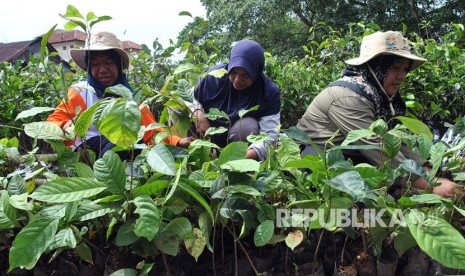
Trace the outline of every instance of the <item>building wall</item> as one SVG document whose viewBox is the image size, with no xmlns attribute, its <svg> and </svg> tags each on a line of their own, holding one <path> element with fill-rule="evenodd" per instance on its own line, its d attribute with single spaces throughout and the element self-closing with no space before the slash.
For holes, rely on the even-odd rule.
<svg viewBox="0 0 465 276">
<path fill-rule="evenodd" d="M 68 62 L 70 61 L 71 57 L 69 51 L 74 48 L 80 48 L 84 47 L 84 42 L 75 40 L 75 41 L 60 42 L 52 44 L 53 46 L 57 51 L 62 59 Z"/>
</svg>

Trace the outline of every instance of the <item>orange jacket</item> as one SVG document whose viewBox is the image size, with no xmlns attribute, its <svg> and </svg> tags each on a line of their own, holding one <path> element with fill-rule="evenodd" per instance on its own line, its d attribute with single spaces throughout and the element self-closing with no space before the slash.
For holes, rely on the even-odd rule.
<svg viewBox="0 0 465 276">
<path fill-rule="evenodd" d="M 68 101 L 62 100 L 53 113 L 47 118 L 47 122 L 52 122 L 63 128 L 65 124 L 74 119 L 88 108 L 100 100 L 92 87 L 85 82 L 81 82 L 71 86 L 68 90 Z M 156 121 L 152 113 L 146 105 L 143 104 L 139 105 L 141 115 L 141 124 L 147 126 L 156 122 Z M 160 128 L 144 132 L 143 142 L 148 145 L 152 144 L 153 137 L 156 132 L 164 131 L 164 128 Z M 181 138 L 175 135 L 171 135 L 164 140 L 167 144 L 176 146 Z M 86 139 L 100 135 L 100 134 L 92 125 L 87 134 Z M 78 147 L 81 142 L 79 138 L 74 142 L 74 147 Z M 66 145 L 73 146 L 71 143 Z"/>
</svg>

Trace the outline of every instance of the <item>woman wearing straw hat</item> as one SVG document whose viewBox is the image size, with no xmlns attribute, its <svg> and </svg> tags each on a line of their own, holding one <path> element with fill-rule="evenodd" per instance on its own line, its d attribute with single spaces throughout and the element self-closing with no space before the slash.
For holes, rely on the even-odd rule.
<svg viewBox="0 0 465 276">
<path fill-rule="evenodd" d="M 351 130 L 362 129 L 368 129 L 375 120 L 382 118 L 390 124 L 393 117 L 406 114 L 406 106 L 398 91 L 408 72 L 420 66 L 426 60 L 411 53 L 407 40 L 400 32 L 388 31 L 386 32 L 378 32 L 365 36 L 362 41 L 359 57 L 344 61 L 349 64 L 343 72 L 343 76 L 336 81 L 331 83 L 320 93 L 314 99 L 296 126 L 306 132 L 316 145 L 323 147 L 328 140 L 335 135 L 332 144 L 340 145 Z M 352 160 L 355 164 L 364 162 L 377 166 L 388 158 L 379 151 L 375 150 L 350 151 L 345 151 L 344 155 Z M 434 188 L 434 192 L 444 197 L 455 197 L 456 184 L 450 180 L 440 178 L 441 185 Z M 419 156 L 410 150 L 403 144 L 401 150 L 392 160 L 392 167 L 398 167 L 401 162 L 407 159 L 412 159 L 421 163 Z M 428 189 L 428 183 L 418 176 L 412 175 L 412 186 L 421 189 Z M 315 154 L 314 149 L 308 144 L 302 151 L 302 155 Z M 360 143 L 378 145 L 377 141 L 362 140 Z"/>
<path fill-rule="evenodd" d="M 54 112 L 48 117 L 47 121 L 56 123 L 65 130 L 72 124 L 74 119 L 88 108 L 100 100 L 107 97 L 118 97 L 105 91 L 106 88 L 119 84 L 124 86 L 133 91 L 123 70 L 127 70 L 129 66 L 129 56 L 122 48 L 121 42 L 114 34 L 107 32 L 99 32 L 92 35 L 87 42 L 85 47 L 81 49 L 71 49 L 70 52 L 72 58 L 76 65 L 88 73 L 87 81 L 77 83 L 70 86 L 68 90 L 68 101 L 62 100 Z M 95 127 L 91 126 L 84 141 L 78 138 L 70 146 L 75 149 L 85 142 L 87 146 L 95 152 L 97 157 L 101 157 L 107 151 L 115 147 L 108 139 L 101 135 Z M 154 116 L 146 105 L 141 105 L 141 122 L 145 127 L 155 122 Z M 192 139 L 190 138 L 182 138 L 172 135 L 165 140 L 168 144 L 175 145 L 182 147 L 188 147 Z M 151 144 L 153 137 L 155 131 L 163 131 L 160 129 L 145 132 L 143 139 L 144 143 Z M 130 159 L 129 152 L 117 152 L 122 159 Z"/>
</svg>

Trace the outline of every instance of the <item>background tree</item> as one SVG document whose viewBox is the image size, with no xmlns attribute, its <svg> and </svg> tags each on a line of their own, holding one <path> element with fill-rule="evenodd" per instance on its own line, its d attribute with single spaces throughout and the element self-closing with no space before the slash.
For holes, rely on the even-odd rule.
<svg viewBox="0 0 465 276">
<path fill-rule="evenodd" d="M 267 51 L 282 58 L 288 59 L 296 57 L 301 58 L 305 56 L 305 50 L 301 47 L 309 42 L 319 34 L 312 33 L 319 22 L 324 22 L 334 30 L 347 31 L 351 22 L 369 22 L 377 24 L 381 30 L 403 30 L 418 33 L 422 38 L 440 37 L 449 30 L 444 30 L 444 26 L 453 22 L 460 22 L 465 13 L 465 2 L 461 0 L 396 0 L 388 2 L 381 0 L 252 0 L 233 1 L 213 0 L 201 0 L 206 9 L 208 21 L 197 19 L 185 27 L 178 37 L 179 46 L 187 42 L 200 45 L 208 39 L 216 41 L 216 49 L 223 53 L 228 53 L 232 42 L 245 38 L 251 38 L 259 42 Z"/>
</svg>

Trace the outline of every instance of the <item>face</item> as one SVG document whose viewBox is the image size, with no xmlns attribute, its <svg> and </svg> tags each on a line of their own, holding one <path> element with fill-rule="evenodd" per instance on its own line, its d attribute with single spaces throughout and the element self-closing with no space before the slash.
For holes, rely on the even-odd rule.
<svg viewBox="0 0 465 276">
<path fill-rule="evenodd" d="M 249 75 L 246 70 L 240 67 L 235 67 L 230 71 L 229 75 L 229 79 L 233 86 L 236 90 L 241 91 L 249 87 L 253 84 L 253 80 L 252 79 Z"/>
<path fill-rule="evenodd" d="M 390 68 L 388 69 L 386 78 L 385 78 L 383 86 L 386 92 L 389 96 L 393 96 L 398 91 L 401 84 L 404 81 L 409 68 L 410 64 L 409 60 L 407 59 L 402 58 L 392 64 Z"/>
<path fill-rule="evenodd" d="M 106 86 L 111 86 L 117 81 L 118 77 L 118 67 L 116 63 L 107 55 L 99 52 L 90 54 L 90 61 L 91 73 L 94 79 L 95 79 L 101 83 Z"/>
</svg>

